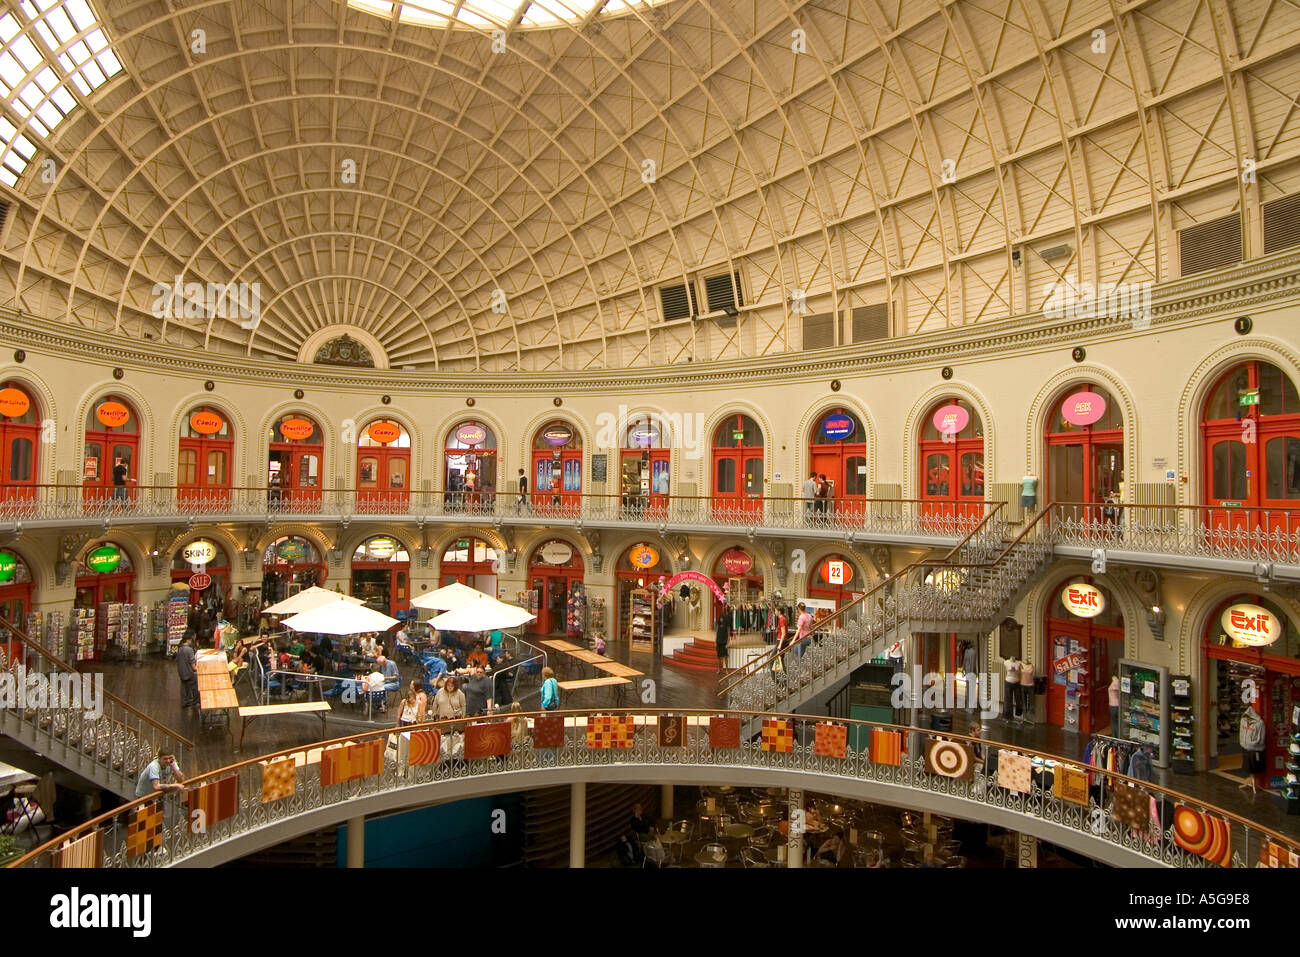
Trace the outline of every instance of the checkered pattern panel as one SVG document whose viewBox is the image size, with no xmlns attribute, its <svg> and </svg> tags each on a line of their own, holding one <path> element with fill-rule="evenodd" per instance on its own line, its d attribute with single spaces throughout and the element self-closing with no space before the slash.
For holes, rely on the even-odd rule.
<svg viewBox="0 0 1300 957">
<path fill-rule="evenodd" d="M 842 759 L 847 756 L 847 726 L 829 722 L 820 722 L 815 725 L 814 744 L 814 754 Z"/>
<path fill-rule="evenodd" d="M 769 718 L 762 721 L 760 745 L 762 750 L 781 753 L 789 753 L 793 751 L 794 743 L 794 725 L 792 719 L 779 719 Z"/>
<path fill-rule="evenodd" d="M 586 737 L 586 746 L 590 749 L 624 749 L 633 747 L 634 723 L 632 715 L 595 715 L 587 718 Z"/>
<path fill-rule="evenodd" d="M 161 801 L 153 801 L 135 808 L 130 814 L 128 820 L 126 847 L 126 855 L 129 860 L 161 846 L 163 830 L 163 809 Z"/>
<path fill-rule="evenodd" d="M 275 761 L 262 762 L 262 788 L 261 797 L 262 803 L 270 803 L 292 796 L 296 790 L 296 768 L 294 759 L 290 757 Z"/>
</svg>

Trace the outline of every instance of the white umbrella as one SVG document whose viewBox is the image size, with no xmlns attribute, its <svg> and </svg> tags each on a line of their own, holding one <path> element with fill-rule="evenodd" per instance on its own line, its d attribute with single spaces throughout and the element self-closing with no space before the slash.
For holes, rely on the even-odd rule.
<svg viewBox="0 0 1300 957">
<path fill-rule="evenodd" d="M 281 624 L 286 628 L 302 632 L 336 635 L 350 635 L 368 632 L 382 632 L 399 623 L 396 619 L 339 595 L 333 604 L 320 606 L 285 619 Z"/>
<path fill-rule="evenodd" d="M 330 605 L 341 599 L 351 603 L 362 604 L 362 600 L 318 587 L 314 585 L 275 604 L 262 609 L 263 613 L 281 615 L 298 614 L 325 605 Z"/>
<path fill-rule="evenodd" d="M 477 632 L 516 627 L 535 620 L 536 616 L 521 608 L 501 602 L 488 595 L 463 604 L 432 619 L 431 624 L 437 629 L 446 631 Z"/>
<path fill-rule="evenodd" d="M 444 611 L 453 609 L 465 603 L 481 597 L 491 597 L 478 590 L 458 582 L 453 582 L 434 591 L 414 598 L 410 601 L 411 605 L 418 608 Z"/>
</svg>

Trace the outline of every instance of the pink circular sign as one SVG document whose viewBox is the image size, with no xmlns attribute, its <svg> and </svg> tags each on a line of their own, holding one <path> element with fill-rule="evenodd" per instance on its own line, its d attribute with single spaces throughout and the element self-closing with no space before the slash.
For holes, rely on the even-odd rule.
<svg viewBox="0 0 1300 957">
<path fill-rule="evenodd" d="M 960 406 L 953 404 L 942 406 L 935 413 L 932 420 L 935 427 L 940 433 L 958 434 L 968 425 L 970 418 L 969 412 Z"/>
<path fill-rule="evenodd" d="M 739 575 L 747 573 L 752 567 L 753 563 L 749 555 L 743 551 L 736 548 L 725 553 L 721 556 L 720 563 L 724 570 L 731 574 Z"/>
<path fill-rule="evenodd" d="M 1082 391 L 1067 397 L 1062 404 L 1061 411 L 1064 418 L 1069 423 L 1080 426 L 1090 425 L 1098 421 L 1104 416 L 1107 406 L 1105 398 L 1098 394 L 1090 391 Z"/>
</svg>

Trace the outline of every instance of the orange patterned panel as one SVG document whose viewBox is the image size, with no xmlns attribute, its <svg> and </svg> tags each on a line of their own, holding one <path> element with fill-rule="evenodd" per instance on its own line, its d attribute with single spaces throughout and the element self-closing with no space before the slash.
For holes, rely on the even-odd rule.
<svg viewBox="0 0 1300 957">
<path fill-rule="evenodd" d="M 781 719 L 769 718 L 763 720 L 760 743 L 762 750 L 783 753 L 789 753 L 793 751 L 794 741 L 794 727 L 792 719 Z"/>
<path fill-rule="evenodd" d="M 633 717 L 629 715 L 596 715 L 587 718 L 586 737 L 586 746 L 590 749 L 624 749 L 633 747 L 634 724 Z"/>
<path fill-rule="evenodd" d="M 847 754 L 847 726 L 829 722 L 819 722 L 815 725 L 814 746 L 814 754 L 843 759 Z"/>
<path fill-rule="evenodd" d="M 438 729 L 425 729 L 408 732 L 408 765 L 414 766 L 437 763 L 440 755 L 441 733 Z"/>
<path fill-rule="evenodd" d="M 386 738 L 377 738 L 371 741 L 335 748 L 327 749 L 321 753 L 321 781 L 323 787 L 367 776 L 375 775 L 381 772 L 383 767 Z"/>
<path fill-rule="evenodd" d="M 901 764 L 901 733 L 874 727 L 871 731 L 869 746 L 869 758 L 874 763 L 897 766 Z"/>
<path fill-rule="evenodd" d="M 220 821 L 233 816 L 238 811 L 238 779 L 236 775 L 230 775 L 218 781 L 202 785 L 188 792 L 189 823 L 192 833 L 200 833 Z"/>
<path fill-rule="evenodd" d="M 1053 789 L 1055 796 L 1067 801 L 1085 806 L 1089 804 L 1087 776 L 1081 769 L 1059 764 L 1053 769 L 1054 775 Z"/>
<path fill-rule="evenodd" d="M 740 718 L 715 716 L 710 718 L 709 729 L 709 741 L 711 749 L 738 749 L 740 745 Z"/>
<path fill-rule="evenodd" d="M 1174 838 L 1177 845 L 1199 856 L 1225 867 L 1231 866 L 1231 830 L 1228 821 L 1204 813 L 1184 804 L 1175 806 L 1174 819 Z"/>
<path fill-rule="evenodd" d="M 565 718 L 561 715 L 542 714 L 535 717 L 532 733 L 533 748 L 542 749 L 563 748 L 565 741 Z"/>
<path fill-rule="evenodd" d="M 512 745 L 510 724 L 504 722 L 470 724 L 465 732 L 464 756 L 467 760 L 495 756 L 503 756 L 509 754 Z"/>
<path fill-rule="evenodd" d="M 291 756 L 280 760 L 262 763 L 262 803 L 269 803 L 292 796 L 296 790 L 296 770 L 295 761 Z"/>
<path fill-rule="evenodd" d="M 128 859 L 136 857 L 161 846 L 163 827 L 163 809 L 160 801 L 153 801 L 136 808 L 129 814 L 126 844 L 126 855 Z"/>
<path fill-rule="evenodd" d="M 66 844 L 55 853 L 53 866 L 57 868 L 97 868 L 101 867 L 102 832 L 96 829 L 73 841 Z"/>
</svg>

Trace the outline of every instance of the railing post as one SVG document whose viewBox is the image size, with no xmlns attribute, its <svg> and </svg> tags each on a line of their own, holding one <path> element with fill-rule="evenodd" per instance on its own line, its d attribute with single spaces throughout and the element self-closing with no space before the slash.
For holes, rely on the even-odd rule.
<svg viewBox="0 0 1300 957">
<path fill-rule="evenodd" d="M 346 867 L 350 869 L 357 868 L 365 868 L 365 817 L 361 816 L 348 819 L 346 827 Z"/>
<path fill-rule="evenodd" d="M 586 792 L 586 782 L 575 782 L 571 786 L 570 831 L 570 868 L 585 868 Z"/>
</svg>

